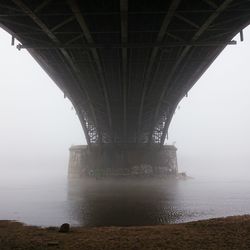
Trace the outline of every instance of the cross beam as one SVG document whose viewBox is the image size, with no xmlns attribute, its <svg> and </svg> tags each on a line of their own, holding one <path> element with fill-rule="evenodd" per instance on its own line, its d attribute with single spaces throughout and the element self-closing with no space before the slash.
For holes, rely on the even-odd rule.
<svg viewBox="0 0 250 250">
<path fill-rule="evenodd" d="M 168 43 L 164 42 L 154 43 L 125 43 L 111 44 L 113 43 L 106 44 L 100 43 L 96 43 L 88 44 L 90 43 L 74 44 L 47 44 L 43 45 L 23 44 L 18 44 L 17 48 L 19 49 L 23 49 L 34 48 L 43 50 L 56 49 L 78 49 L 83 50 L 83 49 L 112 48 L 120 48 L 124 49 L 131 48 L 154 48 L 158 51 L 159 48 L 164 48 L 181 47 L 185 46 L 200 47 L 210 47 L 214 46 L 231 45 L 235 45 L 238 43 L 234 40 L 230 41 L 219 41 L 189 42 L 174 42 Z M 152 61 L 152 63 L 150 65 L 154 63 Z"/>
<path fill-rule="evenodd" d="M 112 123 L 111 110 L 109 97 L 105 78 L 103 69 L 99 55 L 97 49 L 93 47 L 92 49 L 91 47 L 91 52 L 97 67 L 98 73 L 102 88 L 105 100 L 108 118 L 110 130 L 110 133 L 112 133 Z M 68 0 L 68 3 L 76 19 L 82 30 L 84 36 L 88 43 L 92 44 L 95 42 L 94 41 L 84 18 L 78 5 L 75 0 Z"/>
<path fill-rule="evenodd" d="M 139 111 L 137 129 L 137 142 L 138 142 L 140 134 L 142 120 L 142 116 L 144 107 L 145 98 L 147 89 L 148 89 L 148 83 L 147 79 L 148 79 L 151 73 L 155 59 L 158 53 L 159 49 L 158 47 L 154 47 L 152 51 L 151 52 L 150 58 L 147 66 L 146 67 L 146 71 L 143 78 L 143 88 L 140 103 Z M 175 11 L 178 7 L 181 1 L 182 0 L 173 0 L 171 4 L 167 13 L 164 18 L 159 32 L 157 36 L 156 42 L 160 44 L 163 40 L 167 31 L 167 29 L 175 12 Z"/>
<path fill-rule="evenodd" d="M 96 115 L 92 104 L 88 94 L 85 88 L 80 86 L 81 79 L 79 79 L 78 75 L 79 70 L 68 53 L 65 48 L 60 48 L 61 53 L 63 54 L 65 59 L 62 60 L 66 60 L 65 65 L 69 65 L 68 69 L 70 74 L 72 75 L 73 79 L 75 79 L 78 83 L 76 87 L 80 90 L 79 91 L 86 95 L 86 100 L 87 98 L 89 105 L 90 103 L 90 108 L 94 121 L 95 125 L 96 123 Z M 52 41 L 55 45 L 60 44 L 60 42 L 50 29 L 45 25 L 37 15 L 20 0 L 12 0 L 19 8 L 37 24 L 41 29 Z M 87 124 L 83 123 L 82 124 L 84 131 L 88 130 L 87 129 L 86 125 Z M 89 138 L 88 134 L 85 134 L 86 136 L 87 141 L 89 142 Z M 71 68 L 73 71 L 78 74 L 73 74 L 72 73 Z"/>
<path fill-rule="evenodd" d="M 170 86 L 169 85 L 173 76 L 176 72 L 177 68 L 184 59 L 192 47 L 191 45 L 187 45 L 183 50 L 180 55 L 178 59 L 172 68 L 168 76 L 163 89 L 157 103 L 155 113 L 154 111 L 153 118 L 153 126 L 151 132 L 152 130 L 150 137 L 150 144 L 152 141 L 152 137 L 154 128 L 156 125 L 159 114 L 160 108 L 164 98 L 167 90 Z M 194 42 L 198 39 L 222 12 L 234 1 L 232 0 L 225 0 L 208 18 L 198 30 L 194 35 L 191 41 Z"/>
<path fill-rule="evenodd" d="M 122 78 L 122 83 L 123 103 L 123 132 L 124 140 L 126 143 L 127 137 L 127 99 L 128 79 L 128 52 L 126 47 L 121 48 L 122 56 L 122 72 L 121 70 Z M 121 43 L 127 43 L 128 39 L 128 14 L 127 16 L 128 8 L 128 0 L 120 0 L 121 23 Z"/>
</svg>

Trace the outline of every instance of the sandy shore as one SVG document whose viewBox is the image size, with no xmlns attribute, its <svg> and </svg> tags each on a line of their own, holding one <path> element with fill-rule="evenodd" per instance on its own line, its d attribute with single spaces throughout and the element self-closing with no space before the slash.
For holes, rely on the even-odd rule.
<svg viewBox="0 0 250 250">
<path fill-rule="evenodd" d="M 150 249 L 154 250 L 167 249 L 250 249 L 250 214 L 243 216 L 237 216 L 215 219 L 179 224 L 139 227 L 111 227 L 89 228 L 72 228 L 70 232 L 66 234 L 62 233 L 58 233 L 58 228 L 42 228 L 31 226 L 26 226 L 18 222 L 4 221 L 0 221 L 0 249 L 3 250 L 26 250 L 59 249 L 72 250 L 70 249 L 102 250 L 106 249 L 108 250 L 113 249 L 117 250 L 122 249 Z"/>
</svg>

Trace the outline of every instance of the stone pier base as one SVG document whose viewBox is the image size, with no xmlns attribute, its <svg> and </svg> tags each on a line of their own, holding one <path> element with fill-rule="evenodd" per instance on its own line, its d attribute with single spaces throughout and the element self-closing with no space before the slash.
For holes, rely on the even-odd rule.
<svg viewBox="0 0 250 250">
<path fill-rule="evenodd" d="M 161 176 L 176 175 L 178 171 L 176 150 L 176 146 L 164 145 L 165 146 L 153 145 L 149 146 L 144 144 L 140 145 L 136 144 L 128 145 L 114 145 L 105 144 L 103 145 L 94 145 L 88 146 L 84 145 L 72 146 L 70 149 L 70 155 L 68 173 L 68 177 L 81 177 L 86 176 L 101 177 L 108 176 L 106 177 L 125 176 Z"/>
</svg>

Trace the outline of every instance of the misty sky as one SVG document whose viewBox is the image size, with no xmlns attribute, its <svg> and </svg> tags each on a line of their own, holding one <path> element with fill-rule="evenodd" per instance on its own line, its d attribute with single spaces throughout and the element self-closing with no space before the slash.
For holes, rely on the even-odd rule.
<svg viewBox="0 0 250 250">
<path fill-rule="evenodd" d="M 219 177 L 232 178 L 243 177 L 250 180 L 250 113 L 248 109 L 250 105 L 250 69 L 249 65 L 250 55 L 250 27 L 244 29 L 244 41 L 235 46 L 228 46 L 192 89 L 187 97 L 182 100 L 170 126 L 168 143 L 176 142 L 178 149 L 178 160 L 180 169 L 195 177 L 208 176 L 215 178 Z M 4 31 L 0 30 L 0 140 L 0 163 L 1 177 L 18 178 L 43 175 L 54 176 L 66 176 L 68 161 L 68 148 L 73 144 L 81 144 L 85 143 L 84 135 L 77 117 L 68 99 L 64 99 L 61 91 L 46 74 L 29 54 L 25 50 L 19 51 L 11 44 L 11 36 Z"/>
</svg>

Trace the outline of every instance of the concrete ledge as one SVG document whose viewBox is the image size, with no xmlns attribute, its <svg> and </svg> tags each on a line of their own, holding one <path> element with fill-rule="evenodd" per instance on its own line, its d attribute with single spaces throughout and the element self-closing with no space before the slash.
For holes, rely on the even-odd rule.
<svg viewBox="0 0 250 250">
<path fill-rule="evenodd" d="M 101 145 L 93 145 L 89 146 L 85 145 L 77 145 L 70 148 L 69 170 L 68 173 L 69 177 L 94 176 L 94 177 L 107 176 L 159 176 L 176 175 L 178 171 L 177 158 L 176 154 L 177 148 L 171 145 L 167 145 L 161 146 L 157 144 L 148 145 L 148 144 L 105 144 Z"/>
</svg>

